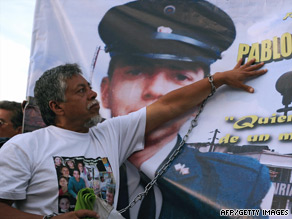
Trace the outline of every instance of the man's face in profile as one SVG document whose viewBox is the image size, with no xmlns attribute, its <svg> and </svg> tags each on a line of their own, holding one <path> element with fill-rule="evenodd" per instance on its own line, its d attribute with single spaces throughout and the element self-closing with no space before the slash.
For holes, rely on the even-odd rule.
<svg viewBox="0 0 292 219">
<path fill-rule="evenodd" d="M 170 62 L 158 62 L 154 60 L 133 60 L 117 59 L 112 69 L 112 74 L 111 78 L 107 77 L 103 79 L 101 87 L 102 101 L 104 107 L 110 109 L 113 117 L 120 115 L 124 115 L 137 110 L 152 103 L 167 93 L 178 88 L 182 87 L 204 78 L 204 72 L 201 67 L 193 65 L 193 69 L 188 65 L 176 65 Z M 176 135 L 183 123 L 189 118 L 190 114 L 186 115 L 188 116 L 181 117 L 159 129 L 154 132 L 148 137 L 148 141 L 156 141 L 164 137 L 168 137 L 172 135 Z"/>
</svg>

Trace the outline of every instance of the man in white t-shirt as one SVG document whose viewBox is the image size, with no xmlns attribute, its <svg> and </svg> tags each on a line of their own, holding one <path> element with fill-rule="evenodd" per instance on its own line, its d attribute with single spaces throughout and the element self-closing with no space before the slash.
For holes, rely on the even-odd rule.
<svg viewBox="0 0 292 219">
<path fill-rule="evenodd" d="M 203 101 L 214 89 L 226 84 L 233 87 L 242 89 L 252 93 L 253 89 L 243 83 L 248 78 L 264 74 L 267 70 L 258 70 L 263 64 L 252 65 L 255 60 L 250 61 L 243 65 L 239 61 L 233 70 L 217 73 L 213 77 L 204 79 L 169 93 L 150 105 L 128 115 L 109 119 L 95 126 L 100 121 L 99 110 L 99 104 L 96 99 L 97 95 L 91 88 L 89 83 L 83 78 L 82 73 L 77 64 L 69 64 L 58 66 L 45 72 L 36 83 L 34 93 L 44 121 L 49 126 L 32 132 L 19 135 L 9 141 L 1 148 L 0 155 L 0 186 L 0 214 L 2 218 L 37 218 L 50 218 L 53 212 L 58 212 L 59 189 L 58 184 L 58 172 L 55 166 L 54 159 L 59 156 L 64 160 L 70 159 L 84 163 L 87 169 L 92 169 L 90 179 L 97 196 L 100 191 L 99 180 L 101 176 L 106 177 L 110 191 L 114 193 L 113 198 L 109 203 L 116 207 L 119 185 L 119 167 L 133 152 L 144 149 L 144 136 L 150 133 L 154 129 L 170 120 L 175 118 L 188 111 Z M 97 212 L 86 210 L 80 210 L 54 216 L 56 218 L 76 218 L 89 217 L 98 218 Z M 15 208 L 10 206 L 14 203 Z"/>
</svg>

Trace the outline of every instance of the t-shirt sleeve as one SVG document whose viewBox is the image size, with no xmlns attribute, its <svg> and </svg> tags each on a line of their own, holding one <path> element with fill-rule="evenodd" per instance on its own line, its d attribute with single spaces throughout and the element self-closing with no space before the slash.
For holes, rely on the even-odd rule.
<svg viewBox="0 0 292 219">
<path fill-rule="evenodd" d="M 120 116 L 107 120 L 104 125 L 108 131 L 110 135 L 111 145 L 114 145 L 113 150 L 118 150 L 119 163 L 122 164 L 133 152 L 144 149 L 144 139 L 146 123 L 146 107 L 145 107 L 135 112 L 133 112 L 125 116 Z"/>
<path fill-rule="evenodd" d="M 25 151 L 20 147 L 16 144 L 10 141 L 8 141 L 0 150 L 0 177 L 0 198 L 4 199 L 13 200 L 21 200 L 26 198 L 26 190 L 30 177 L 31 179 L 30 163 L 30 159 Z"/>
</svg>

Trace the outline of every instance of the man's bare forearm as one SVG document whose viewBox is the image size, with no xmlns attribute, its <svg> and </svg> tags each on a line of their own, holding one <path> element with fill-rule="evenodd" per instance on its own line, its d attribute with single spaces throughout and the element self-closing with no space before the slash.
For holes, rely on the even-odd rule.
<svg viewBox="0 0 292 219">
<path fill-rule="evenodd" d="M 42 219 L 43 217 L 44 216 L 38 215 L 36 215 L 23 212 L 10 206 L 10 204 L 5 201 L 1 201 L 0 204 L 0 219 L 9 219 L 7 218 L 16 219 Z"/>
<path fill-rule="evenodd" d="M 199 104 L 209 95 L 211 91 L 211 87 L 207 78 L 199 81 L 171 92 L 162 97 L 157 101 L 147 107 L 146 128 L 146 134 L 154 129 L 160 125 L 170 120 L 175 118 L 184 113 L 192 109 Z"/>
</svg>

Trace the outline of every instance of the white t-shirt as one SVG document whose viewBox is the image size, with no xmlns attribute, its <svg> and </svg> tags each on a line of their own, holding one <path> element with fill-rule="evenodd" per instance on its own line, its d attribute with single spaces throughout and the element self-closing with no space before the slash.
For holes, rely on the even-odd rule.
<svg viewBox="0 0 292 219">
<path fill-rule="evenodd" d="M 79 159 L 84 158 L 88 160 L 92 159 L 102 160 L 106 170 L 104 173 L 108 177 L 112 173 L 111 183 L 115 186 L 114 207 L 116 207 L 118 195 L 119 183 L 119 167 L 133 152 L 144 148 L 144 137 L 146 121 L 146 107 L 142 109 L 126 116 L 122 116 L 107 120 L 93 128 L 87 133 L 79 133 L 59 128 L 55 126 L 51 126 L 37 130 L 33 132 L 18 135 L 9 140 L 0 150 L 0 199 L 16 200 L 15 205 L 18 209 L 26 212 L 38 214 L 49 214 L 53 212 L 58 212 L 58 202 L 59 190 L 54 157 L 66 157 Z M 99 171 L 95 171 L 94 177 L 98 177 L 100 173 Z"/>
</svg>

